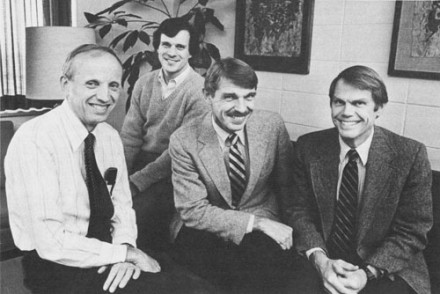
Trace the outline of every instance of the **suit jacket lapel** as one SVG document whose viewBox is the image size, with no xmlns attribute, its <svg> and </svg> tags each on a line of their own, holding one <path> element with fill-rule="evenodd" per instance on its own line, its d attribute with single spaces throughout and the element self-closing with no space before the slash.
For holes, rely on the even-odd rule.
<svg viewBox="0 0 440 294">
<path fill-rule="evenodd" d="M 370 223 L 374 218 L 375 207 L 380 199 L 386 195 L 388 195 L 388 192 L 391 186 L 390 179 L 395 169 L 392 162 L 394 152 L 388 147 L 387 138 L 380 128 L 376 127 L 369 153 L 367 162 L 363 194 L 361 198 L 358 226 L 358 242 L 359 244 L 367 232 L 367 229 L 371 227 Z"/>
<path fill-rule="evenodd" d="M 336 195 L 338 178 L 338 170 L 340 147 L 336 130 L 330 134 L 332 134 L 327 142 L 320 146 L 318 155 L 311 163 L 311 176 L 313 183 L 313 187 L 320 212 L 324 236 L 324 239 L 327 240 L 331 230 L 333 222 L 336 199 Z"/>
<path fill-rule="evenodd" d="M 200 159 L 205 167 L 205 168 L 215 185 L 217 189 L 229 205 L 232 203 L 230 182 L 229 179 L 224 161 L 223 154 L 220 147 L 217 134 L 213 128 L 211 115 L 206 115 L 200 127 L 201 130 L 199 138 L 200 147 L 199 148 L 199 153 Z"/>
<path fill-rule="evenodd" d="M 259 178 L 260 173 L 262 169 L 266 154 L 266 147 L 269 143 L 268 140 L 268 136 L 265 136 L 262 132 L 260 121 L 252 119 L 255 117 L 251 117 L 247 123 L 245 131 L 246 133 L 249 155 L 249 175 L 246 189 L 242 197 L 241 202 L 245 202 L 247 198 L 251 197 L 251 196 Z"/>
</svg>

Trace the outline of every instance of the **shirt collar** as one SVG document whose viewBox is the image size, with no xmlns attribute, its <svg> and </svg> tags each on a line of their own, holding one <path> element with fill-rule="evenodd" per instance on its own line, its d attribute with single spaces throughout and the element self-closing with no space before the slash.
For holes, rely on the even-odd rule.
<svg viewBox="0 0 440 294">
<path fill-rule="evenodd" d="M 355 149 L 357 152 L 360 158 L 363 165 L 365 166 L 367 162 L 368 158 L 369 151 L 372 141 L 374 133 L 374 127 L 370 135 L 366 140 L 366 141 L 356 148 Z M 352 148 L 345 143 L 339 135 L 339 141 L 341 149 L 340 156 L 340 162 L 342 162 L 345 158 L 348 151 Z"/>
<path fill-rule="evenodd" d="M 179 74 L 178 76 L 173 79 L 171 79 L 167 82 L 174 81 L 175 83 L 175 87 L 179 86 L 187 77 L 190 73 L 192 70 L 191 66 L 188 65 L 190 64 L 187 64 L 186 69 Z M 159 72 L 158 78 L 161 84 L 166 87 L 167 84 L 164 77 L 163 69 L 162 68 Z"/>
<path fill-rule="evenodd" d="M 60 112 L 61 116 L 67 136 L 73 151 L 76 151 L 82 144 L 89 133 L 86 128 L 71 108 L 67 100 L 64 100 L 62 104 L 58 107 Z M 95 134 L 100 126 L 99 123 L 92 132 Z"/>
<path fill-rule="evenodd" d="M 215 121 L 214 116 L 212 116 L 212 124 L 214 129 L 218 136 L 219 142 L 221 143 L 222 149 L 225 145 L 226 140 L 230 135 L 230 133 L 221 128 Z M 245 142 L 244 129 L 240 129 L 242 130 L 235 132 L 238 137 L 239 138 L 242 145 L 245 145 Z"/>
</svg>

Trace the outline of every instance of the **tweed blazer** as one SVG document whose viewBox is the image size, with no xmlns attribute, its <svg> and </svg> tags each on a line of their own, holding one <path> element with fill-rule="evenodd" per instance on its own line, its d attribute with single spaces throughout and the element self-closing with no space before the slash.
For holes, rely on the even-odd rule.
<svg viewBox="0 0 440 294">
<path fill-rule="evenodd" d="M 427 242 L 427 234 L 433 223 L 431 186 L 432 176 L 425 146 L 418 142 L 400 136 L 376 125 L 368 157 L 363 193 L 361 199 L 358 219 L 357 240 L 357 252 L 364 262 L 385 270 L 390 274 L 396 274 L 403 278 L 417 293 L 430 294 L 429 276 L 422 252 Z M 288 222 L 293 228 L 297 249 L 302 253 L 314 247 L 320 247 L 326 250 L 326 242 L 330 234 L 334 217 L 338 176 L 338 169 L 340 148 L 337 129 L 334 128 L 305 135 L 298 139 L 295 158 L 294 183 L 295 195 L 286 209 L 291 217 Z"/>
<path fill-rule="evenodd" d="M 175 205 L 178 212 L 180 224 L 184 223 L 188 227 L 206 231 L 216 234 L 224 240 L 239 244 L 245 235 L 251 214 L 279 221 L 281 218 L 279 206 L 280 199 L 292 196 L 292 164 L 293 154 L 291 142 L 283 121 L 279 115 L 271 112 L 255 110 L 246 123 L 245 132 L 247 140 L 246 144 L 249 152 L 249 167 L 248 184 L 239 204 L 235 210 L 232 205 L 230 181 L 228 175 L 224 159 L 224 155 L 219 143 L 217 134 L 212 125 L 212 114 L 209 113 L 192 124 L 179 129 L 171 136 L 169 149 L 172 160 L 172 176 Z M 180 226 L 174 225 L 172 234 L 176 236 Z"/>
</svg>

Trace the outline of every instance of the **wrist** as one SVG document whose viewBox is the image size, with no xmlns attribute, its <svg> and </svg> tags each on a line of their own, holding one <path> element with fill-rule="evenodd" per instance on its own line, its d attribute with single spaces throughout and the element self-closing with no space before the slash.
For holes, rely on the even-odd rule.
<svg viewBox="0 0 440 294">
<path fill-rule="evenodd" d="M 309 259 L 315 267 L 319 267 L 319 268 L 329 259 L 325 252 L 322 250 L 316 250 L 318 251 L 314 251 L 310 256 Z"/>
<path fill-rule="evenodd" d="M 257 216 L 255 216 L 254 219 L 252 229 L 252 231 L 260 231 L 261 229 L 260 224 L 261 222 L 261 218 Z"/>
<path fill-rule="evenodd" d="M 381 278 L 381 272 L 374 267 L 368 264 L 364 264 L 359 267 L 359 268 L 365 272 L 366 276 L 368 281 L 377 279 Z"/>
</svg>

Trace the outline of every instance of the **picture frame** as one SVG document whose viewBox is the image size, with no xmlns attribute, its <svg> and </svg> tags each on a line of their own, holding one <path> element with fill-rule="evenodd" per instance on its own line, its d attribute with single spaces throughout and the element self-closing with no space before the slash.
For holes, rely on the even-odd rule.
<svg viewBox="0 0 440 294">
<path fill-rule="evenodd" d="M 405 77 L 425 79 L 435 79 L 440 80 L 440 31 L 437 23 L 431 23 L 437 18 L 437 22 L 440 20 L 440 3 L 432 1 L 400 1 L 396 1 L 389 65 L 388 72 L 389 76 Z"/>
<path fill-rule="evenodd" d="M 240 0 L 236 2 L 236 22 L 234 56 L 244 61 L 250 65 L 256 70 L 263 71 L 286 73 L 309 74 L 312 33 L 312 27 L 314 0 L 290 0 L 286 1 L 274 0 Z"/>
</svg>

